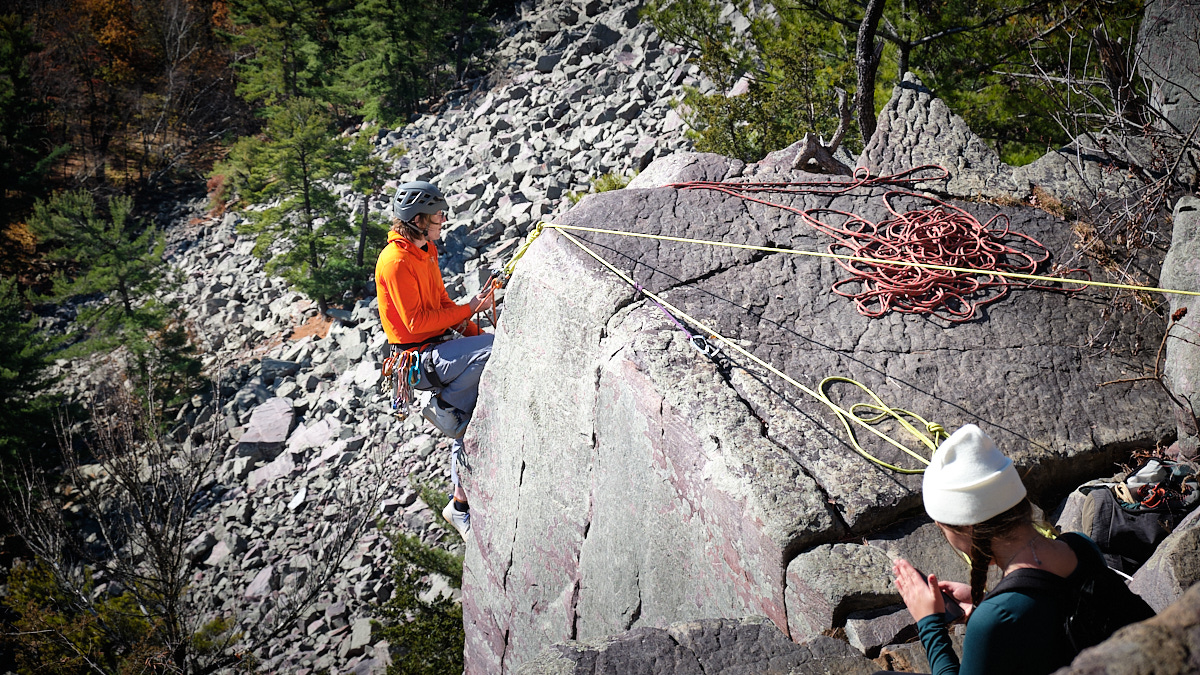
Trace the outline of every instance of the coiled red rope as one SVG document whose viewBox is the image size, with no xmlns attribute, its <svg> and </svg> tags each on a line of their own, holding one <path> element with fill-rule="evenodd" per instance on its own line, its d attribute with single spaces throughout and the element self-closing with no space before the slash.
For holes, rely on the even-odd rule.
<svg viewBox="0 0 1200 675">
<path fill-rule="evenodd" d="M 982 224 L 971 213 L 932 197 L 905 189 L 891 189 L 882 196 L 890 217 L 877 223 L 850 212 L 827 208 L 803 209 L 756 196 L 761 193 L 806 194 L 837 196 L 863 187 L 896 187 L 948 178 L 950 172 L 937 165 L 925 165 L 887 176 L 871 176 L 861 166 L 849 182 L 804 181 L 747 183 L 699 181 L 670 185 L 681 190 L 706 189 L 795 213 L 805 222 L 833 239 L 828 252 L 881 261 L 892 260 L 997 272 L 1032 274 L 1051 256 L 1047 248 L 1030 236 L 1011 230 L 1007 215 L 998 214 Z M 975 317 L 979 308 L 1003 299 L 1014 285 L 1073 293 L 1084 289 L 1021 283 L 1003 277 L 876 262 L 836 260 L 851 276 L 833 283 L 832 291 L 853 300 L 860 314 L 874 318 L 892 312 L 935 315 L 949 322 L 966 322 Z M 892 207 L 892 198 L 907 197 L 929 202 L 929 207 L 900 213 Z M 840 226 L 825 222 L 830 215 L 841 220 Z M 1087 273 L 1074 268 L 1063 273 Z"/>
</svg>

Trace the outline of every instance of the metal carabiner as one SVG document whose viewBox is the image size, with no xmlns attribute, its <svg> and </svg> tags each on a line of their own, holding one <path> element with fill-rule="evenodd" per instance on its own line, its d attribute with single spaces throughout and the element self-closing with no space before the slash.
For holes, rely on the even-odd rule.
<svg viewBox="0 0 1200 675">
<path fill-rule="evenodd" d="M 707 339 L 698 335 L 692 335 L 689 340 L 692 347 L 704 355 L 710 358 L 713 358 L 720 352 L 716 347 L 709 343 Z"/>
</svg>

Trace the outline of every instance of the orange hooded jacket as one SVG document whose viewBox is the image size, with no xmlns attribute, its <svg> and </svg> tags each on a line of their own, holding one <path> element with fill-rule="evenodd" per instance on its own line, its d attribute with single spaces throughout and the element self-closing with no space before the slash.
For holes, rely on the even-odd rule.
<svg viewBox="0 0 1200 675">
<path fill-rule="evenodd" d="M 466 321 L 466 329 L 459 331 L 468 337 L 482 333 L 477 325 L 469 320 L 473 313 L 469 305 L 457 305 L 448 296 L 438 265 L 437 248 L 434 242 L 427 242 L 428 251 L 423 250 L 398 233 L 389 232 L 387 245 L 378 258 L 375 273 L 380 318 L 389 342 L 393 344 L 415 344 L 439 336 L 447 330 Z"/>
</svg>

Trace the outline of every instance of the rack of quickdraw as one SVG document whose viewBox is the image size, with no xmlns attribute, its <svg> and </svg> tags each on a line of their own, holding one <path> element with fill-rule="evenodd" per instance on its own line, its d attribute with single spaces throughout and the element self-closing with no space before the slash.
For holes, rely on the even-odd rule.
<svg viewBox="0 0 1200 675">
<path fill-rule="evenodd" d="M 418 349 L 393 353 L 385 359 L 382 366 L 381 393 L 390 398 L 393 415 L 401 419 L 407 417 L 414 409 L 414 389 L 420 380 L 420 362 Z"/>
</svg>

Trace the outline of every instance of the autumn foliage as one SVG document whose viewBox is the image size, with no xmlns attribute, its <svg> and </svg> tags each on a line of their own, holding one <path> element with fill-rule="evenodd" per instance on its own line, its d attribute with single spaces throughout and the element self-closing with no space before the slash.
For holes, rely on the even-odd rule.
<svg viewBox="0 0 1200 675">
<path fill-rule="evenodd" d="M 57 178 L 86 185 L 113 184 L 123 187 L 132 182 L 158 184 L 173 171 L 207 166 L 206 151 L 224 134 L 241 130 L 230 126 L 247 117 L 234 93 L 230 69 L 232 54 L 220 32 L 228 26 L 228 8 L 222 0 L 53 0 L 28 6 L 22 17 L 39 49 L 29 55 L 35 98 L 47 104 L 40 123 L 48 143 L 70 145 L 69 160 L 58 168 Z"/>
</svg>

